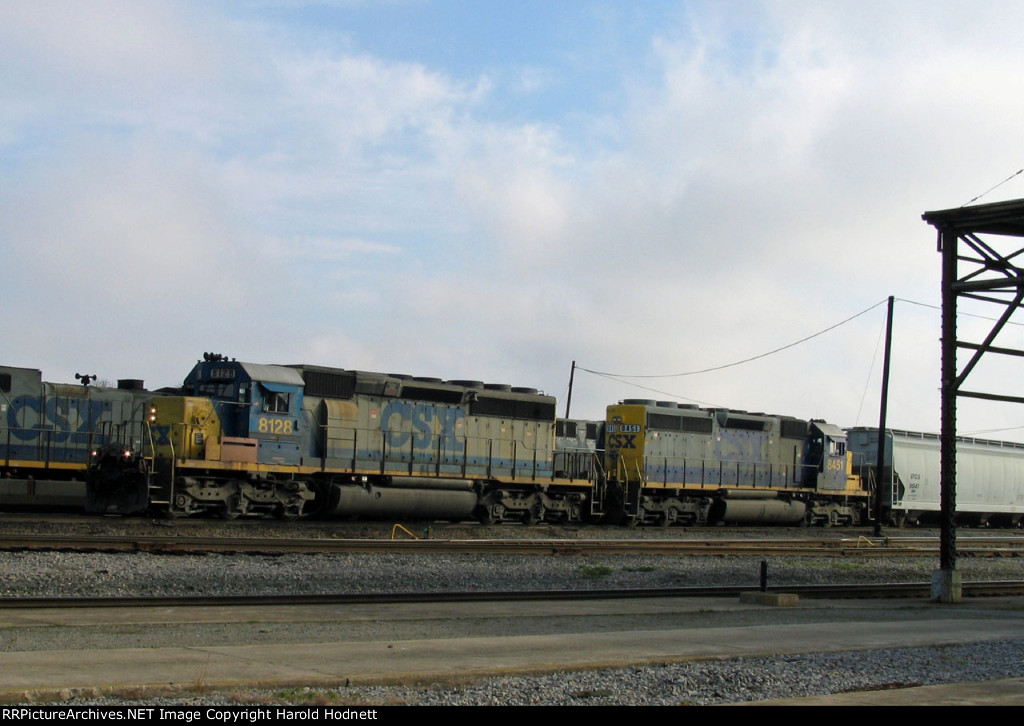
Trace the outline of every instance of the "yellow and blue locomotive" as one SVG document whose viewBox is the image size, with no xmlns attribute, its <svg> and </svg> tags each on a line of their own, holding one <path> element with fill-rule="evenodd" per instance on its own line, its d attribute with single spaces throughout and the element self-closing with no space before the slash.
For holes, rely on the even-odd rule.
<svg viewBox="0 0 1024 726">
<path fill-rule="evenodd" d="M 594 470 L 590 464 L 555 465 L 555 400 L 532 389 L 470 381 L 452 381 L 301 365 L 287 366 L 255 365 L 208 354 L 187 376 L 180 395 L 153 397 L 146 423 L 150 434 L 133 460 L 137 466 L 119 477 L 103 477 L 103 471 L 116 471 L 121 451 L 97 451 L 87 506 L 90 511 L 125 512 L 155 507 L 176 516 L 213 512 L 229 518 L 244 515 L 359 517 L 379 516 L 461 520 L 472 516 L 488 523 L 507 521 L 580 521 L 592 512 L 591 480 L 565 473 Z M 592 458 L 595 453 L 583 451 L 571 455 Z M 140 482 L 136 487 L 123 487 L 124 480 Z M 138 496 L 143 485 L 148 496 Z"/>
<path fill-rule="evenodd" d="M 42 383 L 39 370 L 0 368 L 3 422 L 3 478 L 0 505 L 50 505 L 50 492 L 81 502 L 83 483 L 87 511 L 125 514 L 156 511 L 172 515 L 399 518 L 464 520 L 473 517 L 484 523 L 597 520 L 635 524 L 778 523 L 854 524 L 867 522 L 869 494 L 864 478 L 854 475 L 843 430 L 820 421 L 645 400 L 627 400 L 608 407 L 604 421 L 556 420 L 554 399 L 535 390 L 468 380 L 444 380 L 304 365 L 247 364 L 210 353 L 195 365 L 179 390 L 150 393 L 133 380 L 114 387 Z"/>
<path fill-rule="evenodd" d="M 634 399 L 608 407 L 605 434 L 607 480 L 603 497 L 608 511 L 627 524 L 777 523 L 782 524 L 857 524 L 867 522 L 869 493 L 860 477 L 853 474 L 852 456 L 847 452 L 846 435 L 840 428 L 823 422 L 725 409 L 705 409 L 690 405 Z"/>
</svg>

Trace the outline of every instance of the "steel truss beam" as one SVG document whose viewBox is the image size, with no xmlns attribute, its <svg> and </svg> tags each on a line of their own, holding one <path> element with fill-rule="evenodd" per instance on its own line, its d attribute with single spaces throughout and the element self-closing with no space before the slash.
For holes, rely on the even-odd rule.
<svg viewBox="0 0 1024 726">
<path fill-rule="evenodd" d="M 955 577 L 956 551 L 955 508 L 956 476 L 956 398 L 962 397 L 1024 404 L 1024 398 L 991 391 L 968 391 L 963 387 L 969 375 L 986 355 L 1024 356 L 1024 350 L 994 346 L 994 341 L 1024 301 L 1024 269 L 1016 264 L 1024 252 L 1019 240 L 1024 237 L 1024 199 L 1005 202 L 924 213 L 923 219 L 938 230 L 938 248 L 942 256 L 942 363 L 941 386 L 942 393 L 941 450 L 941 517 L 940 572 L 948 576 L 945 581 L 952 584 L 957 593 L 946 601 L 959 601 L 959 579 Z M 960 341 L 957 336 L 957 303 L 960 297 L 1005 307 L 982 342 Z M 974 352 L 961 370 L 957 368 L 957 350 L 968 350 Z M 984 240 L 978 235 L 995 236 L 991 241 Z M 933 597 L 937 593 L 933 582 Z"/>
</svg>

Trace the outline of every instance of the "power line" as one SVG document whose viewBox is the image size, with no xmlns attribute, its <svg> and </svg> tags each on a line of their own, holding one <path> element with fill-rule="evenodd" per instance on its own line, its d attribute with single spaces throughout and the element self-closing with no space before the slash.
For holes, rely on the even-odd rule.
<svg viewBox="0 0 1024 726">
<path fill-rule="evenodd" d="M 941 311 L 941 306 L 919 302 L 901 298 L 895 298 L 896 301 L 903 302 L 910 304 Z M 957 316 L 970 317 L 991 321 L 998 321 L 1000 318 L 957 311 Z M 1010 325 L 1020 326 L 1024 327 L 1024 323 L 1009 320 L 1004 323 Z"/>
<path fill-rule="evenodd" d="M 858 313 L 844 320 L 806 337 L 770 351 L 738 361 L 722 365 L 689 372 L 657 375 L 617 374 L 594 370 L 579 366 L 576 368 L 593 374 L 612 379 L 635 378 L 667 378 L 691 376 L 730 368 L 761 359 L 788 349 L 818 337 L 855 319 L 886 303 L 887 299 L 881 301 Z"/>
<path fill-rule="evenodd" d="M 716 408 L 721 408 L 726 407 L 714 403 L 691 398 L 672 392 L 662 390 L 622 380 L 612 375 L 589 370 L 581 367 L 577 365 L 577 370 L 582 370 L 607 379 L 643 390 L 662 395 L 679 400 L 697 404 L 705 407 Z"/>
<path fill-rule="evenodd" d="M 1016 172 L 1001 182 L 963 204 L 961 207 L 962 208 L 978 200 L 985 196 L 990 192 L 1024 172 L 1024 168 Z"/>
</svg>

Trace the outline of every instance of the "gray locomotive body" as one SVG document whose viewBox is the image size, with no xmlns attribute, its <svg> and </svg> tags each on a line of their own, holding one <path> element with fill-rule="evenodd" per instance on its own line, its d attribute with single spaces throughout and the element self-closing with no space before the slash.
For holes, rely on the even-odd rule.
<svg viewBox="0 0 1024 726">
<path fill-rule="evenodd" d="M 533 389 L 301 365 L 258 365 L 209 356 L 194 367 L 179 394 L 154 397 L 148 426 L 153 430 L 152 444 L 139 455 L 151 506 L 178 515 L 216 513 L 229 517 L 248 515 L 403 518 L 460 520 L 473 516 L 485 522 L 516 521 L 580 521 L 588 512 L 590 480 L 555 476 L 555 400 Z M 98 492 L 92 504 L 96 511 L 114 512 L 137 506 L 138 497 L 124 489 L 123 499 Z"/>
<path fill-rule="evenodd" d="M 93 450 L 112 441 L 126 441 L 139 448 L 143 445 L 145 404 L 151 394 L 144 390 L 141 381 L 123 380 L 115 387 L 100 385 L 64 384 L 44 382 L 40 370 L 0 365 L 0 505 L 6 508 L 43 509 L 79 509 L 84 507 L 86 470 Z"/>
</svg>

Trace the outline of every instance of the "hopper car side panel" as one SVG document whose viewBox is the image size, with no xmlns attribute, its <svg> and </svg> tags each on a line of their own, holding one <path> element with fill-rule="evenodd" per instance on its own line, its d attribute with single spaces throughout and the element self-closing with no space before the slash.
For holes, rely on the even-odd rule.
<svg viewBox="0 0 1024 726">
<path fill-rule="evenodd" d="M 891 519 L 895 524 L 932 520 L 941 510 L 940 484 L 941 467 L 940 442 L 937 434 L 892 430 L 886 432 L 886 456 L 881 477 L 874 471 L 877 466 L 878 429 L 862 427 L 849 430 L 851 447 L 865 471 L 882 481 L 883 502 L 889 509 Z M 1024 514 L 1024 444 L 963 437 L 957 437 L 956 507 L 959 518 L 965 523 L 1020 526 Z"/>
</svg>

